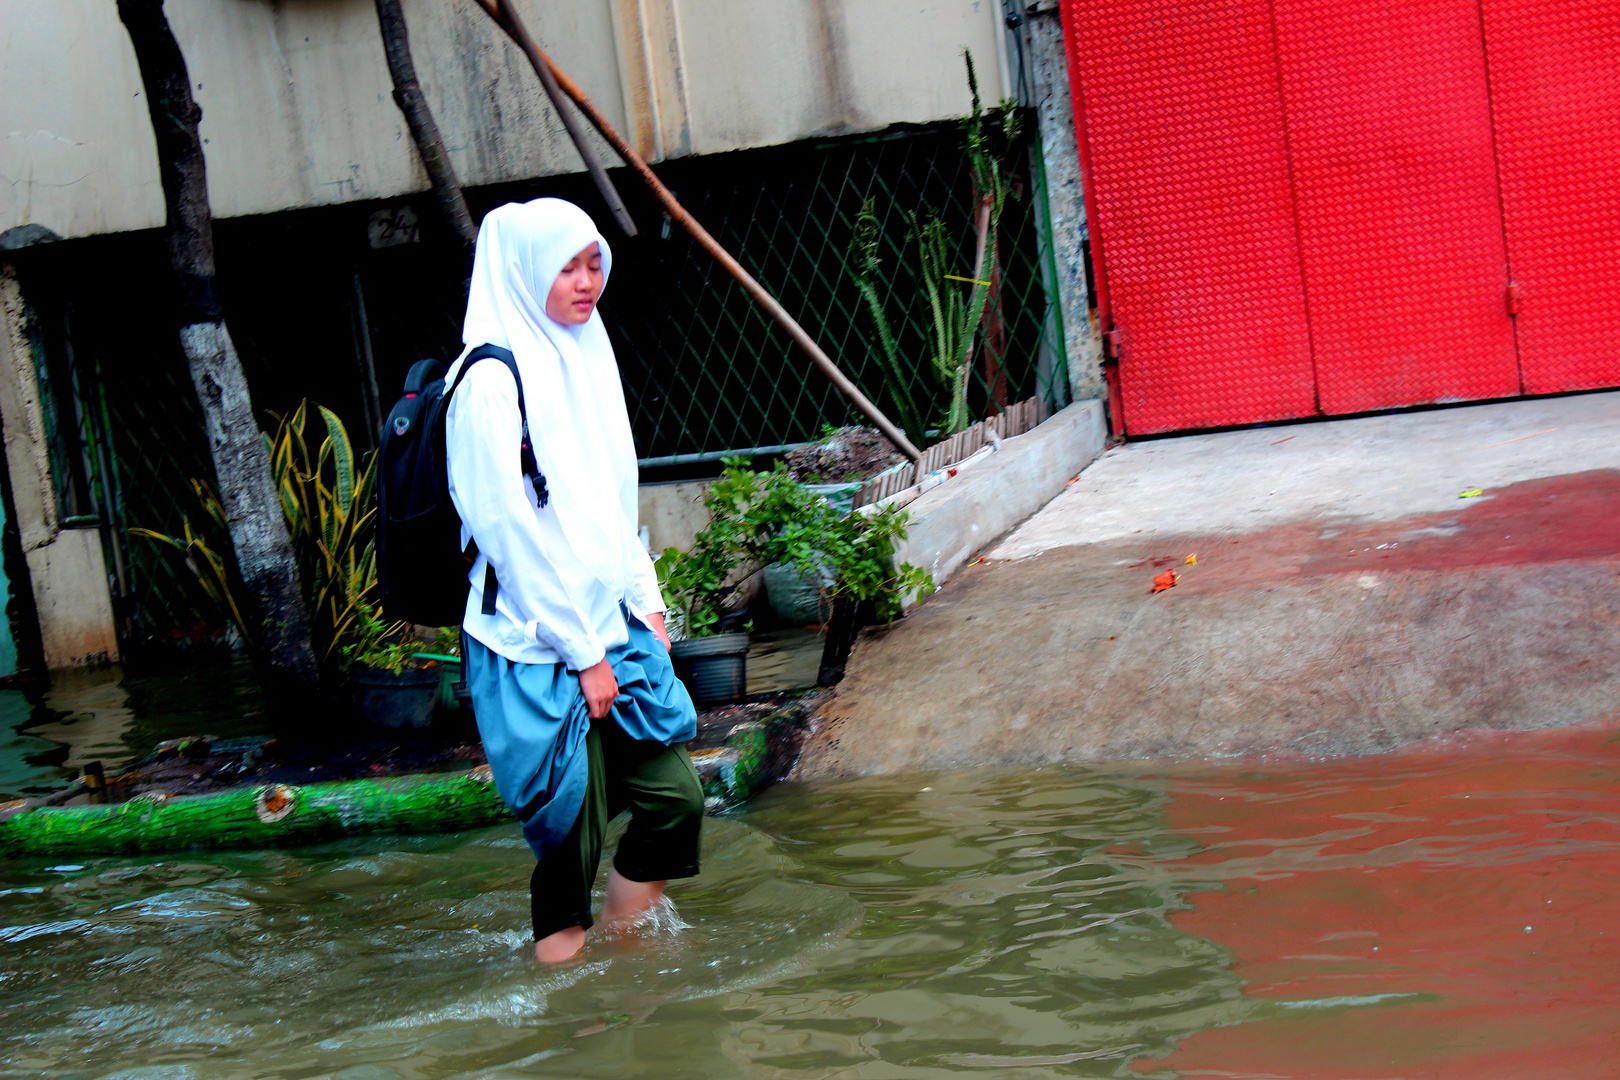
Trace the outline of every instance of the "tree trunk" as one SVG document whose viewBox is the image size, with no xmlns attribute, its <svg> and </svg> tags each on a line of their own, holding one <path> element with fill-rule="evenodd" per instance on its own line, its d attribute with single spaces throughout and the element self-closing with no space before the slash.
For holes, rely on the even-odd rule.
<svg viewBox="0 0 1620 1080">
<path fill-rule="evenodd" d="M 981 367 L 988 398 L 997 413 L 1005 411 L 1011 402 L 1010 386 L 1004 362 L 1008 350 L 1009 334 L 1003 315 L 1001 292 L 1004 281 L 998 254 L 993 254 L 990 261 L 990 281 L 981 350 Z"/>
<path fill-rule="evenodd" d="M 471 245 L 477 240 L 477 228 L 473 223 L 449 156 L 416 75 L 410 49 L 407 27 L 399 0 L 375 0 L 386 58 L 394 87 L 393 96 L 406 121 L 444 217 L 464 243 Z"/>
<path fill-rule="evenodd" d="M 979 197 L 979 211 L 975 216 L 976 241 L 974 275 L 988 282 L 983 308 L 977 319 L 984 332 L 980 352 L 983 377 L 989 403 L 999 412 L 1005 411 L 1010 402 L 1008 382 L 1003 363 L 1007 348 L 1008 334 L 1002 315 L 1001 293 L 1002 279 L 999 257 L 999 217 L 994 211 L 994 200 L 990 195 Z M 971 360 L 967 366 L 970 372 Z"/>
<path fill-rule="evenodd" d="M 167 216 L 166 236 L 171 267 L 179 285 L 180 339 L 203 414 L 221 502 L 225 510 L 237 564 L 254 610 L 251 616 L 261 628 L 256 641 L 256 657 L 273 707 L 284 717 L 308 701 L 318 679 L 296 561 L 272 476 L 268 454 L 255 419 L 246 378 L 225 325 L 215 286 L 215 263 L 205 161 L 198 127 L 202 112 L 192 97 L 187 66 L 164 13 L 162 0 L 117 0 L 117 8 L 134 48 L 152 121 Z"/>
</svg>

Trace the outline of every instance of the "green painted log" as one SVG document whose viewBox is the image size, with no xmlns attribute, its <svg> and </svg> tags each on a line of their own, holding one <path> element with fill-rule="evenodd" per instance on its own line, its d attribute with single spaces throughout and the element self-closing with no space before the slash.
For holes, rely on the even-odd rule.
<svg viewBox="0 0 1620 1080">
<path fill-rule="evenodd" d="M 366 833 L 431 833 L 483 826 L 511 820 L 484 766 L 470 772 L 342 781 L 305 786 L 277 785 L 245 787 L 205 795 L 175 797 L 147 794 L 116 805 L 26 808 L 0 821 L 0 853 L 11 855 L 87 855 L 168 851 L 196 847 L 262 847 L 295 845 Z"/>
</svg>

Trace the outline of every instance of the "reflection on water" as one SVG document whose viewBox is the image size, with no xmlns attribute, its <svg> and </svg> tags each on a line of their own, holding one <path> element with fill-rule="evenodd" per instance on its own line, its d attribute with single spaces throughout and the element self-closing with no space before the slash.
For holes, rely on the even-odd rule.
<svg viewBox="0 0 1620 1080">
<path fill-rule="evenodd" d="M 0 689 L 0 803 L 15 798 L 46 794 L 66 783 L 66 771 L 58 767 L 58 762 L 70 753 L 67 745 L 42 738 L 25 729 L 37 716 L 35 702 L 21 690 Z"/>
<path fill-rule="evenodd" d="M 139 751 L 125 740 L 137 718 L 123 684 L 122 672 L 117 666 L 100 669 L 68 670 L 55 673 L 42 699 L 42 706 L 28 730 L 29 735 L 66 746 L 69 751 L 56 763 L 69 777 L 78 775 L 87 761 L 102 760 L 109 770 Z"/>
<path fill-rule="evenodd" d="M 787 974 L 839 941 L 862 918 L 859 906 L 834 890 L 793 880 L 765 837 L 741 825 L 717 821 L 706 837 L 708 874 L 677 893 L 688 928 L 593 944 L 581 963 L 558 971 L 536 968 L 527 934 L 529 851 L 513 830 L 496 829 L 450 838 L 380 838 L 288 852 L 218 854 L 149 861 L 104 860 L 7 870 L 0 941 L 6 1008 L 0 1026 L 13 1076 L 320 1076 L 370 1062 L 376 1077 L 476 1075 L 567 1051 L 582 1033 L 638 1024 L 667 1003 L 708 997 Z"/>
<path fill-rule="evenodd" d="M 46 794 L 63 786 L 80 774 L 86 761 L 101 760 L 110 776 L 122 765 L 146 755 L 163 739 L 205 734 L 228 738 L 270 733 L 261 693 L 248 662 L 198 665 L 176 673 L 130 676 L 119 666 L 53 672 L 49 686 L 44 691 L 0 689 L 0 801 Z"/>
<path fill-rule="evenodd" d="M 772 630 L 757 630 L 751 633 L 746 666 L 747 694 L 752 695 L 815 687 L 820 673 L 824 644 L 823 634 L 815 629 L 790 627 Z"/>
<path fill-rule="evenodd" d="M 1109 1076 L 1142 1052 L 1168 1053 L 1177 1038 L 1243 1017 L 1246 1007 L 1223 950 L 1168 923 L 1186 887 L 1120 864 L 1108 851 L 1126 844 L 1173 863 L 1194 851 L 1192 842 L 1164 830 L 1162 785 L 1074 767 L 1028 772 L 991 771 L 916 779 L 887 779 L 781 792 L 764 803 L 750 820 L 778 839 L 811 880 L 838 886 L 866 908 L 867 919 L 849 942 L 810 975 L 735 995 L 727 1017 L 738 1029 L 731 1057 L 765 1067 L 769 1076 L 925 1077 L 988 1069 L 1001 1076 Z"/>
<path fill-rule="evenodd" d="M 1227 945 L 1257 1007 L 1249 1024 L 1194 1037 L 1163 1064 L 1189 1074 L 1328 1078 L 1417 1077 L 1451 1080 L 1608 1079 L 1620 1067 L 1620 749 L 1611 733 L 1587 731 L 1476 736 L 1467 747 L 1266 772 L 1237 780 L 1218 772 L 1180 777 L 1166 812 L 1169 827 L 1202 840 L 1201 852 L 1176 872 L 1206 874 L 1226 887 L 1192 896 L 1193 909 L 1175 916 L 1176 925 Z M 1377 997 L 1397 1007 L 1347 1007 Z"/>
<path fill-rule="evenodd" d="M 544 971 L 527 958 L 527 850 L 506 827 L 447 837 L 373 838 L 299 850 L 0 864 L 0 1075 L 68 1077 L 339 1077 L 369 1080 L 463 1077 L 838 1078 L 1181 1076 L 1268 1077 L 1602 1077 L 1616 1028 L 1615 948 L 1608 934 L 1617 854 L 1616 751 L 1603 732 L 1537 734 L 1453 751 L 1321 764 L 990 770 L 777 788 L 739 819 L 709 822 L 703 876 L 671 888 L 686 928 L 590 944 L 578 965 Z"/>
</svg>

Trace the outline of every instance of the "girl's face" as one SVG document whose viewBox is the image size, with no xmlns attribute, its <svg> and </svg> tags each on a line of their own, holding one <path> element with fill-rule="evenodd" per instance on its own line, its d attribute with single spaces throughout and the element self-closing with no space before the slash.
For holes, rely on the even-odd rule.
<svg viewBox="0 0 1620 1080">
<path fill-rule="evenodd" d="M 556 322 L 565 325 L 580 325 L 589 320 L 603 287 L 602 261 L 599 244 L 593 243 L 570 259 L 553 283 L 545 303 L 546 314 Z"/>
</svg>

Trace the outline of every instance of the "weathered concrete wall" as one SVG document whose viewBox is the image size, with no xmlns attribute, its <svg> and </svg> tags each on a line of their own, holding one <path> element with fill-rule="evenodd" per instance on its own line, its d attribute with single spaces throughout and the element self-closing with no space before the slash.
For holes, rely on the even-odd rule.
<svg viewBox="0 0 1620 1080">
<path fill-rule="evenodd" d="M 1084 249 L 1088 229 L 1071 91 L 1057 0 L 1036 0 L 1026 6 L 1024 32 L 1038 122 L 1056 276 L 1056 289 L 1063 321 L 1064 345 L 1068 362 L 1071 392 L 1075 400 L 1105 397 L 1106 389 L 1101 367 L 1101 342 L 1089 308 L 1089 272 Z"/>
<path fill-rule="evenodd" d="M 707 526 L 710 517 L 700 501 L 711 485 L 710 480 L 695 480 L 644 484 L 639 489 L 640 524 L 649 530 L 649 548 L 655 555 L 672 546 L 684 551 L 689 549 L 697 533 Z"/>
<path fill-rule="evenodd" d="M 98 530 L 60 528 L 36 373 L 24 323 L 25 313 L 16 277 L 10 267 L 0 266 L 0 422 L 20 538 L 31 581 L 11 583 L 14 589 L 31 589 L 39 620 L 46 664 L 52 668 L 118 660 L 118 648 L 105 565 Z"/>
<path fill-rule="evenodd" d="M 26 312 L 14 268 L 0 263 L 0 323 L 5 331 L 0 336 L 0 420 L 22 546 L 25 552 L 49 542 L 59 530 L 58 510 L 51 474 L 48 443 L 34 362 L 25 326 Z"/>
<path fill-rule="evenodd" d="M 99 528 L 62 529 L 52 541 L 26 552 L 46 664 L 53 669 L 116 662 L 119 652 Z"/>
<path fill-rule="evenodd" d="M 516 0 L 529 27 L 615 124 L 652 159 L 773 144 L 821 133 L 865 130 L 961 115 L 969 104 L 957 50 L 972 47 L 987 89 L 1001 82 L 1000 6 L 983 0 L 595 0 L 558 4 Z M 427 189 L 427 182 L 391 93 L 371 0 L 169 0 L 167 8 L 201 104 L 214 212 L 221 218 L 391 196 Z M 0 177 L 0 231 L 35 222 L 65 237 L 156 227 L 164 217 L 150 128 L 135 60 L 112 0 L 0 5 Z M 405 0 L 416 67 L 463 184 L 478 185 L 580 170 L 580 163 L 526 63 L 471 0 Z"/>
<path fill-rule="evenodd" d="M 1027 434 L 1007 441 L 984 462 L 963 470 L 957 477 L 922 495 L 906 507 L 910 517 L 908 539 L 897 548 L 895 560 L 925 567 L 941 585 L 971 556 L 1033 514 L 1064 489 L 1065 484 L 1101 454 L 1108 436 L 1101 402 L 1088 399 L 1065 408 Z"/>
</svg>

